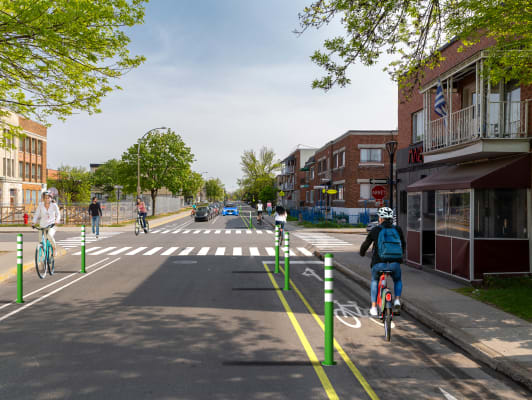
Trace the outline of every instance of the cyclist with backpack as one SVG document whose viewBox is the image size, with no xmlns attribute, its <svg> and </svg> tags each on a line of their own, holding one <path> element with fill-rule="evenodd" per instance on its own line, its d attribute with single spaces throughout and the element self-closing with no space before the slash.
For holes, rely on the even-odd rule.
<svg viewBox="0 0 532 400">
<path fill-rule="evenodd" d="M 394 283 L 394 292 L 395 296 L 394 307 L 394 313 L 399 314 L 401 305 L 400 300 L 402 289 L 401 270 L 400 265 L 403 261 L 403 256 L 406 243 L 401 228 L 393 225 L 393 210 L 388 207 L 383 207 L 378 209 L 379 224 L 370 231 L 366 239 L 362 244 L 360 248 L 360 255 L 364 256 L 373 242 L 373 251 L 371 265 L 372 276 L 371 285 L 371 305 L 370 314 L 373 318 L 378 316 L 376 304 L 379 275 L 381 270 L 389 270 L 393 271 L 392 276 Z"/>
</svg>

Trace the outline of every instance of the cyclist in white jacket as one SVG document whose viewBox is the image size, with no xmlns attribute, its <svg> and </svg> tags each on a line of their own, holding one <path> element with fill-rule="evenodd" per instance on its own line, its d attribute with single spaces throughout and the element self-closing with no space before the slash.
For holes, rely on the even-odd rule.
<svg viewBox="0 0 532 400">
<path fill-rule="evenodd" d="M 43 228 L 60 223 L 60 212 L 56 203 L 51 201 L 51 194 L 47 191 L 42 192 L 42 200 L 35 211 L 33 219 L 33 226 L 39 226 Z M 40 231 L 40 234 L 45 234 L 52 246 L 53 250 L 53 254 L 56 254 L 56 243 L 54 237 L 57 229 L 53 226 L 49 229 Z M 42 240 L 41 236 L 38 240 Z"/>
</svg>

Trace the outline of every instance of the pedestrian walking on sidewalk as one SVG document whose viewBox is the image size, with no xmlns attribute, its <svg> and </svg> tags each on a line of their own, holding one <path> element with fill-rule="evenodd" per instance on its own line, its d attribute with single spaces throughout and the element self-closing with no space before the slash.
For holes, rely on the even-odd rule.
<svg viewBox="0 0 532 400">
<path fill-rule="evenodd" d="M 96 197 L 93 197 L 92 202 L 89 206 L 89 213 L 91 217 L 92 223 L 92 233 L 96 235 L 96 238 L 100 237 L 99 236 L 99 227 L 100 219 L 102 215 L 102 210 L 99 202 L 98 202 Z"/>
<path fill-rule="evenodd" d="M 403 261 L 404 251 L 406 245 L 403 233 L 400 227 L 393 225 L 393 210 L 388 207 L 383 207 L 378 210 L 379 224 L 370 231 L 360 248 L 360 255 L 364 257 L 372 242 L 373 244 L 371 267 L 372 274 L 371 285 L 371 304 L 370 315 L 375 318 L 378 315 L 376 306 L 379 276 L 381 270 L 389 270 L 393 271 L 392 276 L 394 283 L 394 289 L 395 299 L 394 304 L 395 312 L 399 311 L 401 306 L 400 299 L 402 292 L 402 287 L 401 270 L 400 265 Z M 399 253 L 402 256 L 389 257 L 383 256 L 387 247 L 396 247 L 395 254 Z"/>
</svg>

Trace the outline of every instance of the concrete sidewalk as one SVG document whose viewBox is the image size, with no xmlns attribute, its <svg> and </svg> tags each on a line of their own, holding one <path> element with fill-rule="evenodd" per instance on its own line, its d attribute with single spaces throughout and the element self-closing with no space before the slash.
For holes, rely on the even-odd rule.
<svg viewBox="0 0 532 400">
<path fill-rule="evenodd" d="M 35 268 L 34 259 L 38 236 L 37 231 L 32 229 L 30 225 L 29 227 L 4 227 L 0 228 L 0 233 L 13 233 L 13 241 L 7 242 L 0 242 L 0 284 L 4 281 L 16 277 L 17 271 L 16 242 L 18 233 L 23 233 L 24 242 L 23 245 L 23 272 Z M 158 226 L 184 218 L 189 215 L 188 210 L 184 210 L 179 213 L 158 218 L 150 219 L 150 228 L 154 228 Z M 133 223 L 120 227 L 104 227 L 102 229 L 108 232 L 122 232 L 135 229 Z M 81 237 L 81 227 L 59 226 L 58 229 L 63 232 L 70 232 L 74 235 L 79 234 Z M 67 254 L 67 250 L 58 245 L 56 259 Z M 91 228 L 90 225 L 85 228 L 88 235 Z"/>
<path fill-rule="evenodd" d="M 435 272 L 422 270 L 402 265 L 402 278 L 404 287 L 402 296 L 403 310 L 419 321 L 455 344 L 476 360 L 507 376 L 532 391 L 532 324 L 528 322 L 496 308 L 455 292 L 453 289 L 469 286 L 466 282 L 452 280 Z M 370 264 L 371 260 L 371 252 L 362 258 L 357 252 L 334 252 L 334 260 L 335 268 L 356 282 L 368 292 L 368 308 L 370 304 L 369 293 L 371 278 Z M 305 229 L 289 221 L 285 226 L 287 231 L 346 233 L 338 230 Z M 311 244 L 306 247 L 321 259 L 324 255 Z M 273 218 L 266 216 L 267 223 L 273 224 Z"/>
</svg>

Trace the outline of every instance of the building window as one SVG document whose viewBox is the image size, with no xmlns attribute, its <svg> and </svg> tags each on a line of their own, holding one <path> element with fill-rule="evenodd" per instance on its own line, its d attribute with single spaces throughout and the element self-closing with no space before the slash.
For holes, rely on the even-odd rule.
<svg viewBox="0 0 532 400">
<path fill-rule="evenodd" d="M 339 153 L 339 167 L 341 167 L 345 166 L 345 151 L 343 151 Z"/>
<path fill-rule="evenodd" d="M 41 181 L 42 173 L 42 166 L 38 165 L 37 168 L 37 181 Z"/>
<path fill-rule="evenodd" d="M 412 143 L 417 143 L 423 141 L 424 135 L 424 110 L 419 111 L 412 114 Z"/>
<path fill-rule="evenodd" d="M 340 185 L 336 185 L 337 194 L 336 195 L 336 200 L 344 200 L 344 185 L 342 184 L 338 184 Z"/>
<path fill-rule="evenodd" d="M 26 192 L 25 200 L 25 204 L 31 204 L 31 191 L 27 189 Z"/>
<path fill-rule="evenodd" d="M 315 176 L 314 171 L 315 173 L 314 167 L 311 167 L 310 170 L 310 179 L 312 179 L 313 180 Z"/>
<path fill-rule="evenodd" d="M 407 229 L 411 231 L 420 231 L 421 223 L 421 212 L 420 207 L 421 201 L 421 197 L 420 193 L 416 193 L 410 194 L 409 192 L 407 203 Z"/>
<path fill-rule="evenodd" d="M 30 180 L 30 165 L 31 164 L 27 163 L 25 165 L 25 180 Z"/>
<path fill-rule="evenodd" d="M 333 155 L 333 164 L 334 168 L 338 168 L 339 164 L 338 163 L 338 153 L 337 153 Z"/>
<path fill-rule="evenodd" d="M 382 162 L 382 153 L 381 149 L 361 149 L 361 161 L 362 163 L 367 162 Z"/>
<path fill-rule="evenodd" d="M 10 159 L 5 159 L 7 163 L 7 168 L 6 175 L 10 177 L 12 176 L 12 170 L 11 168 L 12 164 Z"/>
<path fill-rule="evenodd" d="M 485 189 L 475 191 L 475 237 L 480 238 L 511 238 L 524 239 L 528 238 L 527 227 L 527 212 L 526 189 Z"/>
<path fill-rule="evenodd" d="M 30 151 L 30 138 L 26 137 L 25 140 L 25 146 L 24 151 L 29 153 Z"/>
<path fill-rule="evenodd" d="M 42 143 L 42 141 L 38 141 L 37 145 L 38 149 L 38 155 L 42 156 L 43 141 Z"/>
<path fill-rule="evenodd" d="M 19 151 L 23 151 L 24 144 L 24 140 L 23 138 L 19 138 Z"/>
<path fill-rule="evenodd" d="M 23 162 L 21 161 L 19 161 L 19 178 L 23 178 Z"/>
<path fill-rule="evenodd" d="M 373 200 L 371 193 L 371 184 L 360 184 L 360 199 L 365 200 Z"/>
<path fill-rule="evenodd" d="M 35 139 L 31 139 L 31 153 L 34 154 L 36 153 L 36 141 Z"/>
<path fill-rule="evenodd" d="M 36 165 L 34 164 L 32 164 L 31 169 L 31 174 L 32 180 L 35 180 L 36 178 Z"/>
<path fill-rule="evenodd" d="M 449 236 L 461 238 L 469 238 L 470 220 L 470 191 L 457 191 L 453 192 L 441 191 L 436 191 L 436 235 Z"/>
</svg>

